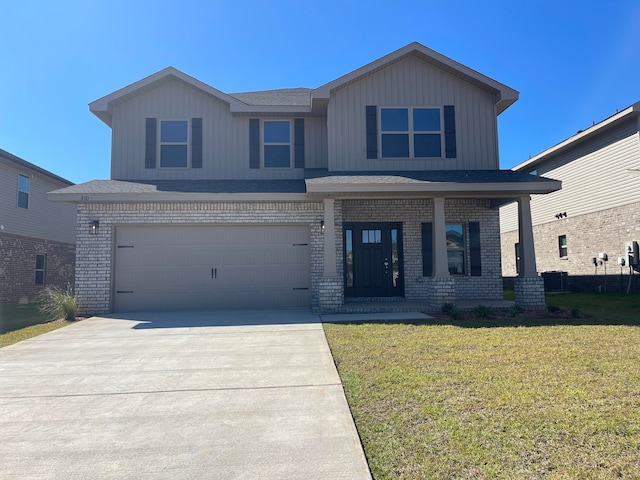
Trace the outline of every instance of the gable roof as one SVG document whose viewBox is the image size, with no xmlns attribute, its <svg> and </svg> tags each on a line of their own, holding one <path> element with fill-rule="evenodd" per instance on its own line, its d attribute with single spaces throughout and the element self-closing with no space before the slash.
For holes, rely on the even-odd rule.
<svg viewBox="0 0 640 480">
<path fill-rule="evenodd" d="M 229 104 L 231 113 L 307 113 L 321 111 L 325 109 L 332 91 L 353 82 L 375 71 L 383 68 L 409 55 L 413 55 L 494 95 L 498 115 L 518 99 L 519 93 L 515 90 L 428 48 L 417 42 L 413 42 L 379 59 L 338 78 L 316 89 L 295 88 L 227 94 L 172 67 L 168 67 L 145 78 L 90 103 L 89 110 L 109 126 L 111 126 L 113 106 L 171 80 L 178 80 L 220 100 Z"/>
<path fill-rule="evenodd" d="M 543 162 L 550 155 L 557 153 L 574 146 L 581 141 L 591 138 L 606 129 L 614 127 L 634 116 L 640 117 L 640 100 L 619 112 L 584 130 L 580 130 L 574 135 L 540 153 L 513 167 L 512 170 L 521 171 L 532 169 L 537 165 Z"/>
<path fill-rule="evenodd" d="M 375 71 L 383 68 L 392 63 L 396 62 L 409 55 L 414 55 L 426 62 L 432 64 L 445 71 L 468 82 L 493 94 L 496 101 L 497 113 L 500 114 L 516 101 L 519 96 L 519 92 L 476 71 L 416 42 L 413 42 L 401 48 L 316 89 L 312 93 L 312 102 L 326 103 L 332 91 L 354 82 Z"/>
<path fill-rule="evenodd" d="M 12 154 L 4 150 L 0 149 L 0 160 L 17 165 L 22 169 L 27 169 L 40 174 L 51 179 L 64 184 L 70 186 L 74 185 L 74 183 L 34 164 Z"/>
<path fill-rule="evenodd" d="M 282 94 L 276 95 L 277 90 L 233 95 L 227 94 L 170 66 L 149 76 L 90 103 L 89 107 L 91 112 L 111 127 L 112 115 L 112 106 L 125 101 L 133 97 L 172 80 L 178 80 L 210 96 L 229 104 L 231 112 L 245 112 L 249 113 L 265 111 L 272 112 L 301 112 L 310 111 L 309 102 L 302 103 L 298 100 L 294 104 L 289 100 L 282 103 L 269 103 L 264 100 L 268 98 L 282 98 L 287 96 Z M 295 96 L 300 98 L 300 92 L 296 92 Z M 289 90 L 288 99 L 292 96 Z"/>
</svg>

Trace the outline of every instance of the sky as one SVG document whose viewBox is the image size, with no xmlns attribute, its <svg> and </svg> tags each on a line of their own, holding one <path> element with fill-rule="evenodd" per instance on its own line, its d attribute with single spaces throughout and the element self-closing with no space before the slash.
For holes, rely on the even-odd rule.
<svg viewBox="0 0 640 480">
<path fill-rule="evenodd" d="M 285 0 L 77 0 L 4 0 L 0 20 L 0 148 L 76 183 L 109 178 L 111 130 L 88 110 L 88 104 L 170 65 L 226 93 L 296 87 L 316 88 L 401 47 L 415 41 L 521 92 L 518 101 L 498 117 L 501 168 L 510 168 L 640 100 L 640 0 L 419 0 L 415 1 Z"/>
</svg>

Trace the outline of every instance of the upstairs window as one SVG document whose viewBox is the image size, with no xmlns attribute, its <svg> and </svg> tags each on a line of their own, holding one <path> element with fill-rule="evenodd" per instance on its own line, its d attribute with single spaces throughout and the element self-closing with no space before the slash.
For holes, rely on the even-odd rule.
<svg viewBox="0 0 640 480">
<path fill-rule="evenodd" d="M 29 202 L 30 182 L 29 177 L 19 174 L 18 177 L 17 203 L 18 207 L 28 209 Z"/>
<path fill-rule="evenodd" d="M 443 136 L 442 131 L 441 108 L 380 108 L 380 123 L 382 158 L 442 158 L 442 142 Z"/>
<path fill-rule="evenodd" d="M 160 120 L 160 167 L 167 168 L 186 168 L 188 164 L 188 121 L 184 120 Z"/>
<path fill-rule="evenodd" d="M 263 121 L 263 151 L 264 153 L 263 160 L 265 168 L 291 168 L 291 125 L 289 121 Z"/>
</svg>

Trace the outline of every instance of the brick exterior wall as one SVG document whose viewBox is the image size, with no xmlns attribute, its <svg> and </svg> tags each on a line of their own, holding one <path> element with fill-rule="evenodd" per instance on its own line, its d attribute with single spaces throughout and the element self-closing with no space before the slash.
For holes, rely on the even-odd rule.
<svg viewBox="0 0 640 480">
<path fill-rule="evenodd" d="M 574 217 L 567 217 L 533 227 L 537 268 L 538 272 L 562 271 L 568 273 L 569 289 L 575 291 L 605 291 L 604 265 L 598 266 L 597 273 L 591 261 L 591 257 L 597 257 L 600 252 L 607 252 L 609 259 L 607 266 L 607 290 L 612 291 L 626 290 L 629 272 L 629 268 L 625 266 L 622 270 L 623 280 L 620 279 L 621 270 L 617 263 L 618 257 L 625 256 L 623 250 L 625 241 L 635 240 L 640 242 L 640 202 L 619 207 L 600 211 Z M 518 230 L 501 233 L 501 247 L 503 259 L 503 276 L 512 277 L 516 275 L 515 254 L 514 244 L 518 242 Z M 561 235 L 567 235 L 567 257 L 560 258 L 557 238 Z M 634 291 L 637 291 L 639 281 L 635 281 Z"/>
<path fill-rule="evenodd" d="M 431 199 L 373 200 L 336 200 L 336 221 L 339 209 L 342 222 L 402 222 L 404 264 L 405 298 L 410 301 L 429 301 L 429 293 L 434 287 L 426 282 L 422 270 L 422 246 L 421 223 L 432 221 L 432 203 Z M 445 204 L 445 217 L 447 223 L 461 223 L 465 225 L 466 257 L 468 262 L 469 248 L 468 221 L 480 221 L 480 229 L 482 260 L 482 276 L 474 277 L 463 275 L 453 275 L 456 298 L 472 300 L 502 300 L 502 288 L 499 225 L 499 211 L 490 208 L 488 200 L 478 199 L 446 199 Z M 342 264 L 343 260 L 342 232 L 340 232 L 338 251 L 339 273 L 342 279 Z"/>
<path fill-rule="evenodd" d="M 0 233 L 0 303 L 28 303 L 37 302 L 39 296 L 43 289 L 49 286 L 63 288 L 74 284 L 75 260 L 75 245 L 48 240 L 4 233 Z M 45 286 L 35 285 L 35 275 L 36 255 L 46 255 Z"/>
<path fill-rule="evenodd" d="M 108 313 L 113 309 L 111 296 L 113 277 L 114 228 L 120 225 L 168 224 L 310 224 L 311 280 L 311 308 L 317 311 L 334 309 L 343 303 L 343 222 L 402 222 L 403 232 L 405 298 L 410 301 L 428 301 L 432 293 L 441 290 L 436 308 L 440 308 L 441 298 L 450 299 L 452 287 L 456 298 L 485 300 L 502 298 L 501 268 L 499 250 L 499 234 L 498 211 L 490 209 L 488 201 L 473 199 L 451 199 L 446 201 L 445 208 L 447 222 L 468 224 L 469 220 L 480 222 L 482 261 L 482 277 L 452 276 L 440 290 L 422 276 L 421 223 L 431 221 L 431 199 L 398 199 L 390 200 L 351 199 L 335 201 L 335 219 L 336 277 L 323 277 L 324 239 L 319 225 L 324 216 L 322 201 L 312 202 L 190 202 L 92 203 L 78 205 L 76 284 L 76 292 L 81 316 Z M 89 235 L 89 225 L 92 220 L 100 220 L 99 235 Z M 466 229 L 467 259 L 469 254 L 469 237 Z"/>
<path fill-rule="evenodd" d="M 319 223 L 323 218 L 323 202 L 180 202 L 150 203 L 94 203 L 78 205 L 76 287 L 80 315 L 96 315 L 110 312 L 112 308 L 111 299 L 114 238 L 114 227 L 121 225 L 166 224 L 221 224 L 310 224 L 310 233 L 312 305 L 318 306 L 318 290 L 323 267 L 323 241 Z M 89 225 L 92 220 L 100 220 L 99 235 L 89 235 Z"/>
</svg>

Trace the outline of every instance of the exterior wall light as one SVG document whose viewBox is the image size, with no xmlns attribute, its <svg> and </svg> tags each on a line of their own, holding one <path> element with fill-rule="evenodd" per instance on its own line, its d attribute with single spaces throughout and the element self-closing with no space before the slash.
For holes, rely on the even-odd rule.
<svg viewBox="0 0 640 480">
<path fill-rule="evenodd" d="M 97 220 L 93 220 L 95 221 L 91 221 L 89 229 L 89 234 L 92 235 L 98 235 L 99 227 L 99 221 Z"/>
<path fill-rule="evenodd" d="M 325 225 L 324 220 L 321 220 L 320 223 L 321 233 L 323 233 L 324 235 L 325 229 Z"/>
</svg>

